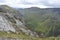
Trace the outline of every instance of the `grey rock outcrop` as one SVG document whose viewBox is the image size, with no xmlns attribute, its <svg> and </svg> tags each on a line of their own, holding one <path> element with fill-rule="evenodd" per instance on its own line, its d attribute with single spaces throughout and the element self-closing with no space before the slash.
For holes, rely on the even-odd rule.
<svg viewBox="0 0 60 40">
<path fill-rule="evenodd" d="M 11 22 L 2 15 L 0 15 L 0 31 L 11 32 L 9 31 L 16 32 L 20 32 L 18 31 L 19 29 L 20 30 L 27 35 L 33 36 L 37 36 L 38 38 L 38 35 L 32 31 L 27 28 L 20 20 L 16 19 L 13 17 L 14 20 L 12 20 L 16 22 L 17 23 L 13 23 Z M 19 28 L 18 29 L 17 31 L 17 29 L 16 28 Z M 16 25 L 14 26 L 12 25 Z M 15 28 L 15 27 L 15 26 L 17 27 Z"/>
<path fill-rule="evenodd" d="M 24 24 L 23 21 L 22 21 L 23 19 L 22 18 L 24 18 L 21 15 L 19 11 L 17 11 L 14 9 L 13 8 L 9 8 L 9 7 L 5 8 L 3 7 L 3 8 L 1 8 L 1 5 L 0 8 L 5 10 L 5 13 L 3 12 L 3 10 L 0 10 L 1 12 L 0 12 L 0 31 L 3 31 L 3 32 L 11 32 L 11 31 L 16 33 L 16 32 L 19 32 L 21 30 L 23 33 L 25 33 L 26 35 L 35 36 L 38 37 L 38 34 L 36 32 L 34 32 L 28 29 Z M 5 9 L 6 9 L 6 10 Z M 12 11 L 11 11 L 12 10 Z"/>
<path fill-rule="evenodd" d="M 8 31 L 6 32 L 11 31 L 15 32 L 15 30 L 12 25 L 7 21 L 9 20 L 7 20 L 2 16 L 0 14 L 0 31 Z"/>
</svg>

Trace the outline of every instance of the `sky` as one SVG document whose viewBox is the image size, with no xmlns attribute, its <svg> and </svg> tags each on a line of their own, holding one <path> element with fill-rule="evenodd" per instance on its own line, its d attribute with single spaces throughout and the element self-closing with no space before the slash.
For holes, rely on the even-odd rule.
<svg viewBox="0 0 60 40">
<path fill-rule="evenodd" d="M 0 5 L 6 5 L 16 8 L 26 8 L 33 7 L 46 8 L 60 8 L 60 0 L 0 0 Z"/>
</svg>

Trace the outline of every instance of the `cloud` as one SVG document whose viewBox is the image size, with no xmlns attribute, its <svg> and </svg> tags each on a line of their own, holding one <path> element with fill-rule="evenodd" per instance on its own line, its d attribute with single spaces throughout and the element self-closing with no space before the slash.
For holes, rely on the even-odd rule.
<svg viewBox="0 0 60 40">
<path fill-rule="evenodd" d="M 46 4 L 45 2 L 44 5 L 54 8 L 59 8 L 60 6 L 60 0 L 47 0 Z"/>
<path fill-rule="evenodd" d="M 49 8 L 53 7 L 51 8 L 56 7 L 60 7 L 60 0 L 0 0 L 0 5 L 4 4 L 8 5 L 12 7 L 17 7 L 22 8 L 35 7 L 46 8 L 51 7 Z"/>
<path fill-rule="evenodd" d="M 19 8 L 24 8 L 35 7 L 43 8 L 47 8 L 47 6 L 41 5 L 29 5 L 19 4 L 15 4 L 14 7 Z M 13 7 L 12 4 L 11 6 Z"/>
<path fill-rule="evenodd" d="M 24 4 L 31 3 L 29 4 L 34 4 L 39 3 L 39 0 L 27 0 L 23 1 Z"/>
</svg>

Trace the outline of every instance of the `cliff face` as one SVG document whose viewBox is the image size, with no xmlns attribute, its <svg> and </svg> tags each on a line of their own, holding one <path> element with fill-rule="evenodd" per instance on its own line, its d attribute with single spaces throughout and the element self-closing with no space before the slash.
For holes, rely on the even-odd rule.
<svg viewBox="0 0 60 40">
<path fill-rule="evenodd" d="M 4 18 L 4 17 L 0 15 L 0 31 L 10 31 L 8 30 L 15 32 L 15 30 L 12 25 L 8 22 L 9 21 Z"/>
<path fill-rule="evenodd" d="M 21 30 L 24 34 L 34 36 L 38 37 L 37 33 L 30 30 L 25 26 L 23 20 L 22 22 L 23 18 L 22 20 L 23 17 L 20 12 L 10 7 L 5 5 L 1 5 L 0 8 L 0 31 L 9 33 L 12 32 L 16 33 L 20 33 Z"/>
</svg>

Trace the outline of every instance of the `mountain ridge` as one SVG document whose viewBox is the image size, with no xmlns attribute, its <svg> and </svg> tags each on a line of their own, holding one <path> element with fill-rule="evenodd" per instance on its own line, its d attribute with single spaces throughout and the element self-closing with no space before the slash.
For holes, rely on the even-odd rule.
<svg viewBox="0 0 60 40">
<path fill-rule="evenodd" d="M 28 8 L 20 10 L 21 13 L 24 13 L 25 22 L 28 28 L 29 28 L 34 31 L 36 31 L 41 37 L 42 32 L 45 36 L 56 36 L 60 35 L 59 32 L 60 34 L 59 28 L 60 30 L 59 24 L 60 26 L 60 8 L 44 8 L 46 9 L 42 8 L 44 9 L 38 8 L 33 8 L 35 7 L 31 8 Z M 18 10 L 19 10 L 19 9 L 18 8 Z M 43 31 L 43 29 L 44 29 L 44 30 Z M 57 32 L 57 33 L 56 34 L 56 32 Z"/>
</svg>

